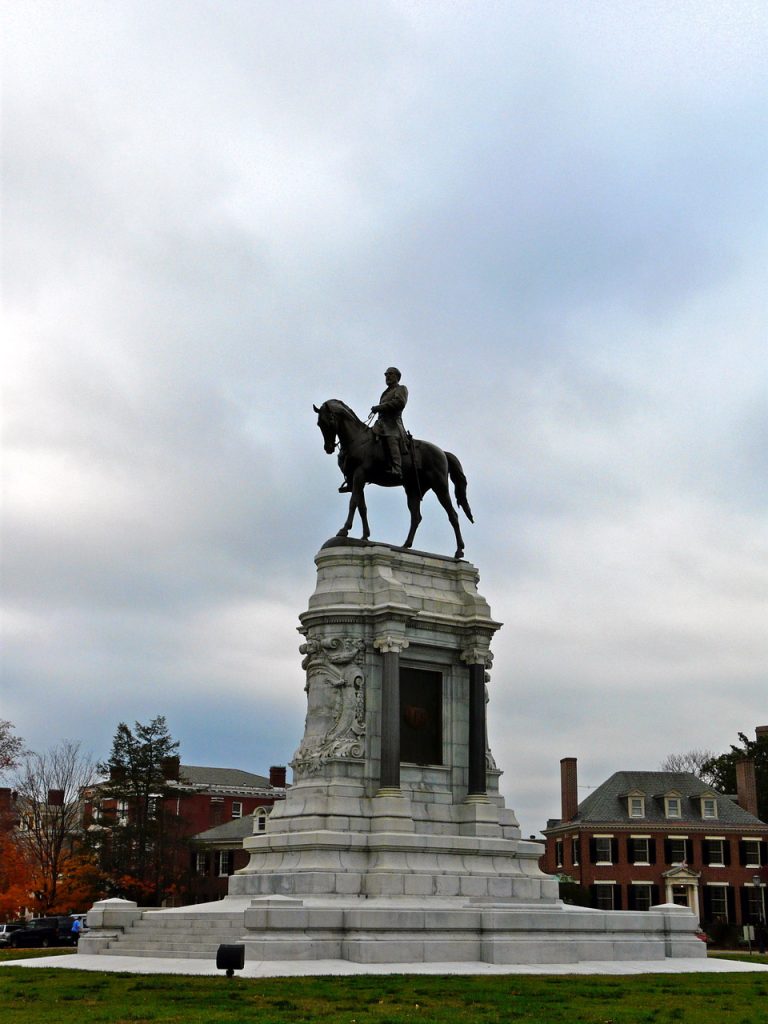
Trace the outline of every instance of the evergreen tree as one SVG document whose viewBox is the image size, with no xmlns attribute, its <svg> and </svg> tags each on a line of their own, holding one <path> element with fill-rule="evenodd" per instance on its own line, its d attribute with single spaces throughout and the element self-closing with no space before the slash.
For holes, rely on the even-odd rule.
<svg viewBox="0 0 768 1024">
<path fill-rule="evenodd" d="M 704 764 L 705 777 L 717 789 L 726 793 L 737 793 L 736 771 L 736 763 L 745 758 L 753 760 L 755 768 L 758 809 L 758 816 L 763 822 L 768 822 L 768 734 L 751 741 L 745 734 L 740 732 L 738 736 L 741 746 L 731 745 L 730 751 L 717 757 L 713 757 Z"/>
<path fill-rule="evenodd" d="M 110 887 L 114 894 L 130 897 L 145 905 L 156 905 L 178 893 L 181 878 L 188 866 L 188 849 L 182 838 L 183 824 L 174 812 L 181 788 L 178 779 L 178 742 L 171 737 L 164 716 L 157 716 L 146 725 L 136 721 L 132 730 L 123 721 L 118 725 L 108 760 L 99 764 L 99 770 L 109 778 L 98 788 L 101 801 L 114 801 L 114 810 L 101 816 L 102 833 L 97 832 L 101 867 L 111 880 Z"/>
</svg>

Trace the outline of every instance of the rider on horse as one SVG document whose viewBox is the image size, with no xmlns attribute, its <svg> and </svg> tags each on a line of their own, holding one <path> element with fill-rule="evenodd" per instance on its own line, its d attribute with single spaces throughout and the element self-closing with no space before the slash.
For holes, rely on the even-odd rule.
<svg viewBox="0 0 768 1024">
<path fill-rule="evenodd" d="M 406 434 L 401 415 L 408 399 L 408 391 L 406 385 L 400 384 L 401 372 L 395 367 L 389 367 L 385 372 L 385 380 L 387 387 L 380 397 L 379 404 L 371 407 L 371 416 L 377 413 L 378 417 L 372 429 L 374 433 L 384 444 L 388 462 L 388 478 L 391 483 L 402 483 L 402 469 L 401 446 L 406 443 Z M 339 457 L 339 464 L 345 476 L 344 482 L 338 490 L 343 493 L 352 491 L 351 484 L 345 471 L 346 453 L 340 450 Z"/>
</svg>

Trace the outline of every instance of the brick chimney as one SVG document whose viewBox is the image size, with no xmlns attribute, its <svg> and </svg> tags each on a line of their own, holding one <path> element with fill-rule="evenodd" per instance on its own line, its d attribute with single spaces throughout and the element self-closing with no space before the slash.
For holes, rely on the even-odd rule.
<svg viewBox="0 0 768 1024">
<path fill-rule="evenodd" d="M 10 815 L 12 810 L 12 789 L 3 786 L 0 790 L 0 818 L 7 815 Z"/>
<path fill-rule="evenodd" d="M 573 757 L 562 758 L 560 763 L 561 767 L 561 821 L 566 822 L 572 820 L 577 814 L 578 806 L 577 783 L 577 759 Z"/>
<path fill-rule="evenodd" d="M 271 786 L 275 788 L 284 788 L 286 784 L 286 766 L 271 766 L 269 770 L 269 781 Z"/>
<path fill-rule="evenodd" d="M 736 762 L 737 800 L 740 807 L 757 818 L 758 815 L 756 781 L 755 766 L 751 759 L 744 758 Z"/>
<path fill-rule="evenodd" d="M 47 802 L 48 806 L 55 806 L 60 807 L 64 805 L 65 793 L 64 789 L 48 789 Z"/>
<path fill-rule="evenodd" d="M 759 741 L 762 739 L 768 738 L 768 725 L 765 725 L 756 727 L 755 732 L 756 736 L 756 740 Z"/>
<path fill-rule="evenodd" d="M 177 755 L 163 758 L 160 765 L 163 777 L 167 781 L 178 781 L 180 773 L 180 757 Z"/>
</svg>

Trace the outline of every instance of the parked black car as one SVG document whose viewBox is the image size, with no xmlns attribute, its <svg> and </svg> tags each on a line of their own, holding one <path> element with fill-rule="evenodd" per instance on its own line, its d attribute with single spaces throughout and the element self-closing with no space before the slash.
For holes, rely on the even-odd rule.
<svg viewBox="0 0 768 1024">
<path fill-rule="evenodd" d="M 8 946 L 10 937 L 13 932 L 25 926 L 25 922 L 10 922 L 8 923 L 0 923 L 0 946 Z"/>
<path fill-rule="evenodd" d="M 24 948 L 75 945 L 75 937 L 72 932 L 72 918 L 68 916 L 56 916 L 58 917 L 33 918 L 23 926 L 11 932 L 8 939 L 7 946 L 14 948 Z"/>
</svg>

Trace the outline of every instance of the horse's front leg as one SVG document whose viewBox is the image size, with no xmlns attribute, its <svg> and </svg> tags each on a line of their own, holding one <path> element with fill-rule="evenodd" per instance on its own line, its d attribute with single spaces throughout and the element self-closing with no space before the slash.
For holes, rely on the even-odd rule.
<svg viewBox="0 0 768 1024">
<path fill-rule="evenodd" d="M 353 477 L 351 493 L 347 518 L 343 526 L 338 532 L 336 536 L 341 537 L 347 537 L 353 524 L 355 512 L 359 512 L 363 528 L 362 539 L 369 539 L 370 533 L 367 516 L 367 508 L 364 495 L 364 474 L 356 472 Z"/>
<path fill-rule="evenodd" d="M 350 497 L 348 513 L 345 523 L 335 536 L 339 537 L 347 537 L 353 523 L 355 512 L 357 508 L 357 499 L 353 489 L 353 492 Z"/>
<path fill-rule="evenodd" d="M 422 498 L 417 489 L 411 491 L 406 491 L 408 506 L 410 513 L 410 529 L 403 547 L 407 548 L 411 548 L 419 525 L 422 519 L 420 508 Z"/>
<path fill-rule="evenodd" d="M 370 531 L 367 514 L 367 506 L 364 493 L 365 483 L 365 474 L 361 467 L 355 474 L 353 478 L 353 495 L 361 520 L 363 531 L 361 539 L 366 540 L 370 538 Z"/>
</svg>

